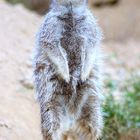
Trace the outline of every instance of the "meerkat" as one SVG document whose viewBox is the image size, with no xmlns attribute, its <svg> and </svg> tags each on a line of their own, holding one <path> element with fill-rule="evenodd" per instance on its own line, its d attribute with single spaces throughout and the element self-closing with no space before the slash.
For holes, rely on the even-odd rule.
<svg viewBox="0 0 140 140">
<path fill-rule="evenodd" d="M 36 96 L 40 106 L 41 118 L 41 124 L 42 132 L 44 140 L 68 140 L 69 138 L 72 140 L 97 140 L 101 136 L 101 132 L 103 128 L 102 110 L 101 107 L 102 98 L 101 88 L 102 90 L 101 81 L 101 70 L 100 65 L 101 55 L 101 51 L 100 43 L 102 39 L 102 33 L 99 27 L 95 18 L 88 8 L 87 4 L 87 0 L 52 0 L 50 6 L 50 11 L 46 14 L 45 19 L 39 30 L 37 36 L 37 40 L 35 50 L 36 51 L 34 59 L 34 83 L 36 91 Z"/>
</svg>

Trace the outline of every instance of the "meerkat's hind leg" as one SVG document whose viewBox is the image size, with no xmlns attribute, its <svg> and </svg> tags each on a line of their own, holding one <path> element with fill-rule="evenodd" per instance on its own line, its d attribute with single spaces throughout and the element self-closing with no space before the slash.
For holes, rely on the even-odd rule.
<svg viewBox="0 0 140 140">
<path fill-rule="evenodd" d="M 97 123 L 99 122 L 98 118 L 99 120 L 98 116 L 92 117 L 93 114 L 89 111 L 91 110 L 90 106 L 84 106 L 83 109 L 83 114 L 82 112 L 81 117 L 77 122 L 75 129 L 77 132 L 80 138 L 78 139 L 81 140 L 96 140 L 100 137 L 101 131 L 100 125 Z M 93 121 L 94 121 L 96 122 L 94 123 Z M 95 119 L 93 120 L 91 119 Z"/>
<path fill-rule="evenodd" d="M 90 127 L 90 124 L 89 126 L 87 121 L 87 125 L 86 123 L 84 127 L 83 124 L 80 126 L 79 125 L 79 129 L 82 129 L 79 131 L 79 135 L 78 139 L 75 140 L 98 140 L 97 135 L 96 137 L 96 132 L 94 128 Z"/>
</svg>

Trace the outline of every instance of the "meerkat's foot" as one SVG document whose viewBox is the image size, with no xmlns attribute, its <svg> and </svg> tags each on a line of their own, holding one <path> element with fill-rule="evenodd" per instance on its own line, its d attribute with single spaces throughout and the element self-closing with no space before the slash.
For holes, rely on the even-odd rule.
<svg viewBox="0 0 140 140">
<path fill-rule="evenodd" d="M 77 140 L 72 136 L 64 135 L 62 140 Z"/>
<path fill-rule="evenodd" d="M 62 140 L 79 140 L 76 134 L 71 130 L 69 131 L 67 131 L 63 136 Z"/>
<path fill-rule="evenodd" d="M 98 128 L 93 128 L 90 124 L 89 125 L 87 121 L 87 123 L 85 122 L 81 122 L 77 124 L 79 125 L 76 126 L 76 129 L 75 129 L 78 135 L 79 139 L 75 139 L 78 140 L 96 140 L 100 137 L 101 133 L 101 130 Z"/>
</svg>

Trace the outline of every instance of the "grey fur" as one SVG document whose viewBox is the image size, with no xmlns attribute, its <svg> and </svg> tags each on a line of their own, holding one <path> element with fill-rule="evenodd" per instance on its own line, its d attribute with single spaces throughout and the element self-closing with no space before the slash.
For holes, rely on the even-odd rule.
<svg viewBox="0 0 140 140">
<path fill-rule="evenodd" d="M 101 131 L 103 127 L 101 107 L 100 108 L 102 93 L 101 95 L 100 66 L 100 58 L 101 54 L 99 45 L 102 38 L 101 32 L 94 17 L 85 5 L 79 4 L 79 5 L 67 2 L 69 3 L 61 4 L 57 5 L 57 7 L 53 7 L 46 16 L 44 21 L 40 29 L 37 37 L 37 41 L 36 54 L 34 60 L 34 74 L 36 94 L 38 100 L 40 105 L 41 117 L 42 132 L 45 140 L 66 140 L 68 136 L 74 139 L 91 140 L 95 140 L 101 135 Z"/>
</svg>

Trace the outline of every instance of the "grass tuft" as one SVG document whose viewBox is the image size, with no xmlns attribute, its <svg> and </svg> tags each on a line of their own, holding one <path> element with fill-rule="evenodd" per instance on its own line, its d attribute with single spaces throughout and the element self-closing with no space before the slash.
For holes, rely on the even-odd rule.
<svg viewBox="0 0 140 140">
<path fill-rule="evenodd" d="M 140 78 L 133 76 L 134 77 L 126 81 L 122 89 L 121 94 L 123 94 L 123 100 L 119 101 L 115 100 L 113 93 L 114 92 L 116 88 L 115 87 L 114 81 L 109 81 L 108 85 L 107 83 L 107 88 L 111 89 L 109 90 L 109 94 L 106 98 L 105 102 L 103 106 L 105 114 L 104 112 L 104 114 L 105 128 L 104 126 L 103 136 L 102 140 L 120 140 L 121 136 L 124 135 L 129 132 L 129 134 L 133 135 L 136 133 L 133 133 L 135 130 L 140 129 Z"/>
</svg>

